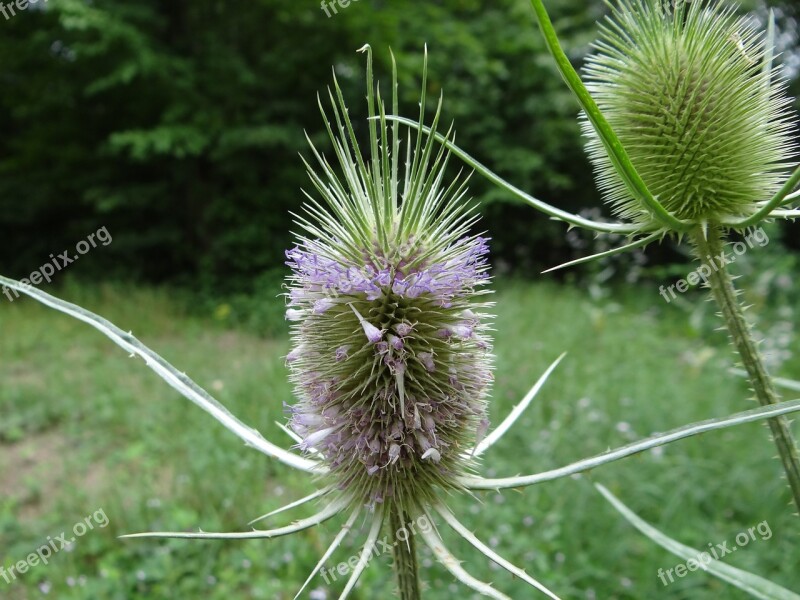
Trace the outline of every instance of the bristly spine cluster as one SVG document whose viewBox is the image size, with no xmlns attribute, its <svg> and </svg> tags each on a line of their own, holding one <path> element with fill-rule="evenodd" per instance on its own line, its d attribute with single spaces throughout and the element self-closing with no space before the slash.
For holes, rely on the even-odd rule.
<svg viewBox="0 0 800 600">
<path fill-rule="evenodd" d="M 309 195 L 304 215 L 296 218 L 304 233 L 286 254 L 290 269 L 287 318 L 292 321 L 293 348 L 287 358 L 299 402 L 292 406 L 290 426 L 301 439 L 300 447 L 324 460 L 331 483 L 351 503 L 372 505 L 389 502 L 405 512 L 433 502 L 441 490 L 459 487 L 458 478 L 468 472 L 471 457 L 468 451 L 487 431 L 486 397 L 493 373 L 483 286 L 488 282 L 487 239 L 469 232 L 477 217 L 465 206 L 466 180 L 458 177 L 446 186 L 444 177 L 449 154 L 444 147 L 434 153 L 434 138 L 408 134 L 402 178 L 399 125 L 387 126 L 383 101 L 372 80 L 371 52 L 367 45 L 370 158 L 363 158 L 337 82 L 330 94 L 333 123 L 320 105 L 342 175 L 311 145 L 320 172 L 305 163 L 321 202 Z M 397 114 L 397 79 L 393 78 L 393 111 Z M 425 78 L 419 124 L 425 116 Z"/>
<path fill-rule="evenodd" d="M 675 217 L 697 223 L 718 223 L 751 215 L 758 210 L 757 202 L 775 194 L 783 182 L 792 154 L 793 121 L 785 83 L 772 67 L 771 48 L 754 26 L 717 1 L 667 2 L 660 0 L 621 0 L 603 26 L 600 39 L 586 65 L 587 87 L 652 194 Z M 599 186 L 621 218 L 647 223 L 652 217 L 628 190 L 593 127 L 584 122 L 588 151 L 596 170 Z"/>
</svg>

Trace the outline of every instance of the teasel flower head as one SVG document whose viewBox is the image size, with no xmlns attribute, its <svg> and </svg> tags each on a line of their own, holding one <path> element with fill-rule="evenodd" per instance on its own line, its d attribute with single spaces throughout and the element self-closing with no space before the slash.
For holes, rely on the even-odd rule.
<svg viewBox="0 0 800 600">
<path fill-rule="evenodd" d="M 772 42 L 744 18 L 717 2 L 698 1 L 622 0 L 616 4 L 586 65 L 587 87 L 650 192 L 672 216 L 689 223 L 720 223 L 750 217 L 760 209 L 758 202 L 776 194 L 785 178 L 785 171 L 794 157 L 792 146 L 793 121 L 785 83 L 772 67 Z M 653 220 L 650 212 L 630 190 L 593 125 L 584 121 L 588 152 L 595 168 L 599 186 L 620 218 L 645 223 Z"/>
<path fill-rule="evenodd" d="M 476 219 L 464 199 L 466 180 L 446 181 L 447 150 L 434 151 L 433 139 L 424 140 L 421 134 L 402 140 L 399 126 L 388 126 L 380 93 L 374 94 L 370 66 L 368 82 L 370 158 L 363 158 L 337 84 L 331 95 L 333 121 L 328 128 L 343 177 L 338 176 L 325 157 L 314 149 L 319 169 L 308 168 L 319 200 L 309 193 L 305 214 L 296 219 L 303 232 L 286 255 L 289 268 L 287 318 L 291 320 L 293 348 L 287 359 L 298 400 L 291 408 L 290 428 L 300 437 L 300 448 L 324 461 L 331 485 L 350 503 L 373 507 L 384 502 L 410 513 L 442 491 L 457 486 L 458 477 L 468 472 L 471 458 L 466 451 L 487 428 L 486 397 L 492 377 L 492 360 L 486 310 L 488 239 L 470 232 Z"/>
<path fill-rule="evenodd" d="M 286 318 L 292 321 L 292 351 L 286 356 L 297 399 L 291 407 L 288 431 L 313 464 L 321 485 L 319 491 L 284 508 L 290 508 L 320 497 L 326 505 L 316 516 L 260 535 L 307 528 L 343 512 L 350 517 L 306 583 L 315 575 L 364 511 L 369 515 L 370 530 L 356 566 L 340 598 L 346 598 L 367 565 L 385 523 L 398 538 L 392 546 L 400 598 L 413 599 L 421 597 L 414 539 L 420 538 L 459 581 L 486 596 L 505 600 L 509 597 L 471 576 L 448 550 L 432 525 L 435 513 L 486 556 L 548 597 L 557 598 L 551 591 L 476 538 L 448 509 L 444 499 L 453 493 L 481 489 L 487 484 L 472 472 L 480 456 L 502 436 L 532 400 L 555 364 L 504 422 L 488 434 L 487 397 L 493 374 L 488 308 L 488 238 L 471 233 L 477 217 L 465 200 L 466 179 L 446 180 L 450 137 L 436 134 L 442 105 L 440 100 L 431 128 L 424 127 L 427 56 L 426 49 L 419 120 L 402 140 L 397 120 L 390 126 L 380 92 L 373 85 L 371 50 L 367 51 L 368 155 L 363 157 L 337 81 L 330 95 L 332 122 L 320 103 L 341 176 L 309 140 L 318 168 L 306 164 L 315 191 L 296 220 L 303 232 L 286 255 L 289 268 Z M 398 115 L 397 76 L 393 68 L 392 113 Z"/>
</svg>

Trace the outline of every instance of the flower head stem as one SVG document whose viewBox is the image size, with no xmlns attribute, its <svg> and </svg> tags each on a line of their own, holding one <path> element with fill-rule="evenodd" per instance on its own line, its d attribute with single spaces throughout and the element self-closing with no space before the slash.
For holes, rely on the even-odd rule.
<svg viewBox="0 0 800 600">
<path fill-rule="evenodd" d="M 775 405 L 781 401 L 772 379 L 768 373 L 749 325 L 745 318 L 743 308 L 737 297 L 738 293 L 729 272 L 723 263 L 718 269 L 709 269 L 708 284 L 713 297 L 721 312 L 733 344 L 739 354 L 758 402 L 763 406 Z M 787 480 L 797 507 L 800 512 L 800 458 L 788 418 L 780 415 L 767 421 L 786 474 Z M 699 229 L 692 236 L 697 256 L 701 262 L 711 257 L 717 257 L 723 253 L 723 242 L 720 230 L 716 227 L 710 227 L 706 233 Z"/>
<path fill-rule="evenodd" d="M 421 599 L 415 543 L 415 537 L 411 531 L 405 540 L 394 539 L 393 546 L 394 570 L 397 576 L 398 588 L 398 595 L 401 600 L 417 600 Z M 389 522 L 391 529 L 392 537 L 396 536 L 398 531 L 408 530 L 409 514 L 396 506 L 391 512 Z"/>
</svg>

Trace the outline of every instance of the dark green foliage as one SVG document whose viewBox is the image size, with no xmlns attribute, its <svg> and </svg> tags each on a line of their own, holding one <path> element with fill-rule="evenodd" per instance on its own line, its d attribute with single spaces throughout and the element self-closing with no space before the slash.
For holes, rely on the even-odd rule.
<svg viewBox="0 0 800 600">
<path fill-rule="evenodd" d="M 387 73 L 391 46 L 399 59 L 404 114 L 415 114 L 423 42 L 431 44 L 430 94 L 446 90 L 445 117 L 459 124 L 459 141 L 522 187 L 551 198 L 568 195 L 575 206 L 592 201 L 585 160 L 578 144 L 577 109 L 544 56 L 526 0 L 504 0 L 488 8 L 477 2 L 412 3 L 407 1 L 356 3 L 329 19 L 316 3 L 263 0 L 251 3 L 119 1 L 89 4 L 76 0 L 50 0 L 44 10 L 27 10 L 0 24 L 0 72 L 3 133 L 0 137 L 0 230 L 4 242 L 0 255 L 5 273 L 22 276 L 104 224 L 114 236 L 114 243 L 82 263 L 80 273 L 144 277 L 150 281 L 183 280 L 215 293 L 253 290 L 252 280 L 266 269 L 281 266 L 290 240 L 291 210 L 298 207 L 308 183 L 297 153 L 305 151 L 304 129 L 316 140 L 324 131 L 314 96 L 325 88 L 334 64 L 347 96 L 355 88 L 360 70 L 356 49 L 369 40 L 376 50 L 377 69 Z M 579 54 L 590 38 L 593 16 L 571 1 L 560 12 L 582 15 L 563 22 L 565 32 L 578 35 Z M 521 233 L 527 245 L 541 243 L 559 229 L 534 227 L 535 215 L 523 213 L 528 225 L 496 245 L 513 253 Z M 472 194 L 487 202 L 507 199 L 477 179 Z M 500 232 L 505 211 L 495 209 L 496 223 Z"/>
<path fill-rule="evenodd" d="M 444 123 L 456 120 L 458 143 L 516 185 L 568 210 L 599 204 L 575 119 L 578 109 L 544 50 L 528 0 L 443 0 L 439 2 L 359 0 L 329 19 L 316 2 L 255 1 L 244 3 L 174 0 L 104 1 L 50 0 L 7 20 L 0 17 L 0 154 L 0 263 L 5 274 L 21 277 L 104 225 L 115 241 L 69 269 L 77 276 L 111 276 L 183 283 L 211 301 L 225 296 L 235 320 L 250 319 L 244 302 L 230 300 L 259 288 L 267 301 L 281 292 L 279 287 L 264 290 L 262 273 L 283 268 L 284 250 L 290 245 L 291 211 L 302 202 L 301 187 L 310 188 L 297 153 L 307 153 L 304 130 L 326 150 L 315 94 L 324 91 L 334 65 L 347 98 L 359 93 L 360 58 L 354 51 L 368 41 L 376 51 L 376 72 L 390 72 L 389 47 L 398 56 L 402 114 L 415 117 L 423 43 L 430 47 L 429 95 L 445 90 Z M 472 179 L 471 195 L 483 203 L 495 262 L 531 272 L 556 263 L 568 252 L 562 225 L 542 219 L 478 177 Z M 551 4 L 556 25 L 571 56 L 579 63 L 597 33 L 595 22 L 604 12 L 601 1 L 560 0 Z M 365 133 L 364 114 L 353 112 L 361 136 Z M 785 30 L 793 30 L 788 9 L 779 22 Z"/>
</svg>

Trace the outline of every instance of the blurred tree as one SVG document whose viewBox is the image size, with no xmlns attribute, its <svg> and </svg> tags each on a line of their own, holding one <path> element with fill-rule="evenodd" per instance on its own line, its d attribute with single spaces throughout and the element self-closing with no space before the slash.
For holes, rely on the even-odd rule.
<svg viewBox="0 0 800 600">
<path fill-rule="evenodd" d="M 415 115 L 423 44 L 430 44 L 429 95 L 445 91 L 445 115 L 455 121 L 459 144 L 523 189 L 572 210 L 597 203 L 592 175 L 582 150 L 576 116 L 578 110 L 545 52 L 527 0 L 498 0 L 489 6 L 477 0 L 444 0 L 422 3 L 405 0 L 360 0 L 328 17 L 317 3 L 264 0 L 236 3 L 202 0 L 107 0 L 101 4 L 74 0 L 49 0 L 0 23 L 0 107 L 3 115 L 0 140 L 0 255 L 4 272 L 22 276 L 103 225 L 114 235 L 113 245 L 80 263 L 79 272 L 178 282 L 197 288 L 235 293 L 255 290 L 263 274 L 281 267 L 291 228 L 290 210 L 298 211 L 307 181 L 297 153 L 307 154 L 304 129 L 325 148 L 315 95 L 326 90 L 333 65 L 349 99 L 363 96 L 363 57 L 354 52 L 367 41 L 375 48 L 384 87 L 390 83 L 390 46 L 398 57 L 405 115 Z M 471 195 L 482 202 L 497 264 L 528 270 L 557 262 L 568 250 L 561 225 L 544 220 L 476 177 Z M 595 23 L 604 10 L 602 1 L 559 0 L 551 10 L 570 54 L 579 64 L 595 34 Z M 354 112 L 364 108 L 351 99 Z M 363 114 L 356 115 L 364 132 Z"/>
</svg>

